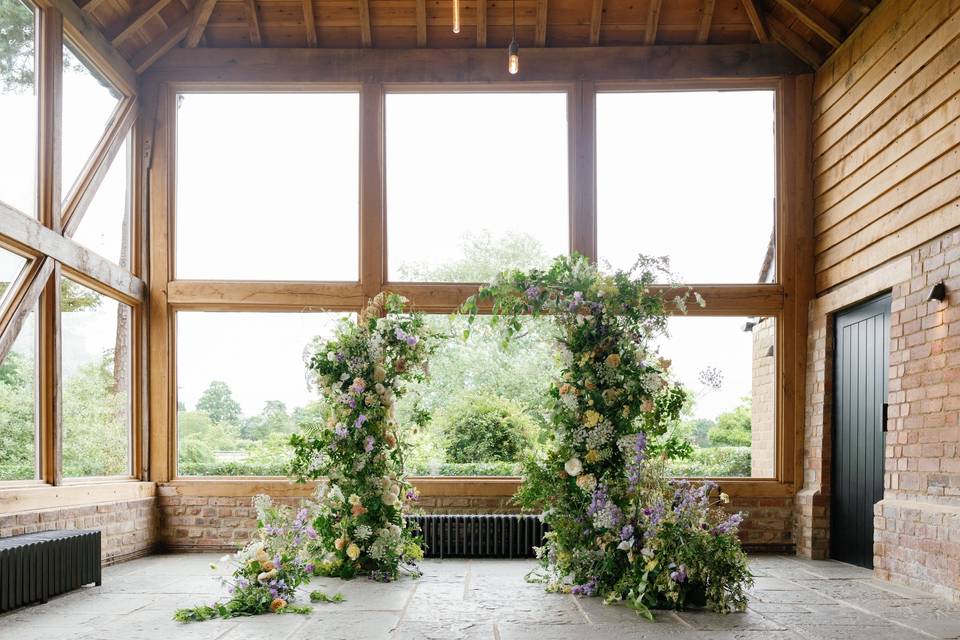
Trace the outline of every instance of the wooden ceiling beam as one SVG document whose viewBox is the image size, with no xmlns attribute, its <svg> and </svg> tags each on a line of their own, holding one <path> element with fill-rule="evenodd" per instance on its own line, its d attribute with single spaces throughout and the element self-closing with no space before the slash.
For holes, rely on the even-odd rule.
<svg viewBox="0 0 960 640">
<path fill-rule="evenodd" d="M 108 0 L 89 0 L 80 10 L 89 15 L 95 13 L 97 9 Z"/>
<path fill-rule="evenodd" d="M 395 50 L 377 49 L 213 48 L 204 50 L 176 48 L 163 57 L 151 71 L 151 82 L 179 81 L 186 82 L 228 82 L 232 81 L 286 83 L 425 82 L 503 82 L 507 77 L 502 50 L 475 48 L 453 49 L 417 49 Z M 652 47 L 626 47 L 530 48 L 525 50 L 523 80 L 528 81 L 563 82 L 588 77 L 597 81 L 676 80 L 710 78 L 764 78 L 809 73 L 811 68 L 779 44 L 663 45 Z"/>
<path fill-rule="evenodd" d="M 703 4 L 698 29 L 696 42 L 699 44 L 704 44 L 708 42 L 714 14 L 715 10 L 716 0 L 703 0 Z"/>
<path fill-rule="evenodd" d="M 416 20 L 417 42 L 417 47 L 422 48 L 427 46 L 426 2 L 426 0 L 416 0 Z"/>
<path fill-rule="evenodd" d="M 316 21 L 313 4 L 313 0 L 302 0 L 303 8 L 303 14 L 306 40 L 308 47 L 318 47 L 318 35 L 316 25 Z"/>
<path fill-rule="evenodd" d="M 762 43 L 766 43 L 770 42 L 770 37 L 762 16 L 754 0 L 741 0 L 741 3 L 747 15 L 758 41 Z"/>
<path fill-rule="evenodd" d="M 476 7 L 477 14 L 476 19 L 477 24 L 476 41 L 477 48 L 486 48 L 487 44 L 487 4 L 486 0 L 476 0 Z"/>
<path fill-rule="evenodd" d="M 767 20 L 773 38 L 784 47 L 795 55 L 809 64 L 815 69 L 819 68 L 824 62 L 824 58 L 822 54 L 813 47 L 797 33 L 793 31 L 778 19 L 774 16 L 770 15 Z"/>
<path fill-rule="evenodd" d="M 369 0 L 358 0 L 359 16 L 361 39 L 361 43 L 363 47 L 372 47 L 372 35 Z"/>
<path fill-rule="evenodd" d="M 655 44 L 659 23 L 663 0 L 650 0 L 647 18 L 647 22 L 645 27 L 644 44 L 649 46 Z"/>
<path fill-rule="evenodd" d="M 128 62 L 93 23 L 89 15 L 81 11 L 72 0 L 47 0 L 46 4 L 60 11 L 63 17 L 63 31 L 75 40 L 86 44 L 85 51 L 93 63 L 105 73 L 110 81 L 126 94 L 131 96 L 136 93 L 138 84 L 137 73 Z"/>
<path fill-rule="evenodd" d="M 130 62 L 137 74 L 142 74 L 161 57 L 179 44 L 187 35 L 195 21 L 196 15 L 202 7 L 203 2 L 199 2 L 195 7 L 193 12 L 184 15 L 175 23 L 168 28 L 165 32 L 155 39 L 146 47 L 134 55 Z"/>
<path fill-rule="evenodd" d="M 199 0 L 192 14 L 192 19 L 184 40 L 183 46 L 187 48 L 194 48 L 199 44 L 215 7 L 217 0 Z"/>
<path fill-rule="evenodd" d="M 537 0 L 535 35 L 535 47 L 544 47 L 546 44 L 547 20 L 548 6 L 548 0 Z"/>
<path fill-rule="evenodd" d="M 591 15 L 590 30 L 590 46 L 599 46 L 603 9 L 603 0 L 593 0 Z"/>
<path fill-rule="evenodd" d="M 112 38 L 111 43 L 113 46 L 117 46 L 145 26 L 151 19 L 155 17 L 169 4 L 171 0 L 155 0 L 146 10 L 130 21 Z"/>
<path fill-rule="evenodd" d="M 262 47 L 262 35 L 255 0 L 244 0 L 244 5 L 246 9 L 250 42 L 255 47 Z"/>
<path fill-rule="evenodd" d="M 841 28 L 811 5 L 801 6 L 797 0 L 776 0 L 779 5 L 794 15 L 797 19 L 834 48 L 838 48 L 846 37 Z"/>
</svg>

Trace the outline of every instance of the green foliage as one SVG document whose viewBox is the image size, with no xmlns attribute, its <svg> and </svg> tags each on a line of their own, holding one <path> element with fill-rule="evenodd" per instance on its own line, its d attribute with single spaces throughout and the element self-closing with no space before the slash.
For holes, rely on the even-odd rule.
<svg viewBox="0 0 960 640">
<path fill-rule="evenodd" d="M 34 396 L 32 380 L 34 374 L 33 363 L 17 351 L 10 351 L 5 359 L 0 365 L 0 480 L 13 480 L 32 479 L 35 474 L 34 464 L 35 430 Z"/>
<path fill-rule="evenodd" d="M 684 608 L 690 604 L 705 604 L 718 613 L 746 607 L 745 589 L 750 580 L 745 557 L 735 534 L 741 515 L 727 516 L 712 497 L 715 487 L 710 483 L 694 486 L 685 481 L 669 482 L 662 462 L 669 457 L 691 455 L 694 447 L 677 426 L 690 401 L 688 392 L 670 379 L 669 364 L 651 346 L 653 338 L 665 331 L 668 304 L 684 311 L 689 297 L 702 304 L 698 295 L 686 291 L 669 302 L 652 285 L 669 279 L 665 259 L 640 258 L 632 271 L 604 275 L 581 256 L 557 258 L 548 268 L 505 272 L 466 303 L 463 310 L 475 318 L 481 302 L 490 302 L 502 324 L 506 341 L 522 333 L 524 314 L 549 315 L 559 328 L 562 371 L 550 388 L 551 405 L 550 428 L 554 434 L 543 457 L 527 460 L 522 487 L 514 499 L 524 508 L 541 511 L 551 530 L 540 553 L 547 589 L 624 600 L 646 618 L 654 607 Z"/>
<path fill-rule="evenodd" d="M 309 594 L 310 601 L 314 603 L 327 603 L 338 604 L 344 602 L 345 599 L 341 593 L 337 593 L 331 596 L 323 591 L 315 590 Z"/>
<path fill-rule="evenodd" d="M 671 475 L 681 477 L 750 477 L 752 472 L 751 463 L 751 446 L 738 447 L 718 446 L 719 447 L 694 448 L 689 456 L 685 459 L 671 460 L 668 465 L 668 471 Z"/>
<path fill-rule="evenodd" d="M 523 451 L 529 447 L 534 426 L 532 422 L 515 402 L 495 396 L 481 395 L 464 400 L 446 409 L 442 419 L 447 436 L 446 451 L 448 461 L 455 463 L 484 462 L 515 462 Z"/>
<path fill-rule="evenodd" d="M 708 433 L 710 444 L 714 446 L 751 447 L 751 398 L 743 398 L 740 405 L 732 411 L 721 414 L 717 417 L 715 426 L 710 429 Z"/>
<path fill-rule="evenodd" d="M 130 473 L 128 448 L 130 435 L 129 399 L 126 392 L 117 390 L 112 369 L 114 360 L 112 352 L 107 352 L 99 363 L 89 363 L 82 366 L 65 382 L 63 398 L 63 472 L 66 477 L 125 475 Z"/>
<path fill-rule="evenodd" d="M 35 63 L 34 57 L 36 32 L 35 27 L 35 17 L 32 11 L 19 0 L 0 0 L 0 92 L 32 91 L 35 83 L 34 71 Z"/>
<path fill-rule="evenodd" d="M 401 266 L 399 270 L 403 280 L 423 282 L 490 282 L 502 271 L 510 269 L 522 269 L 547 266 L 551 260 L 545 253 L 539 240 L 527 234 L 519 233 L 507 233 L 496 237 L 487 230 L 475 233 L 469 233 L 464 236 L 462 244 L 462 257 L 450 263 L 432 267 L 424 264 L 406 264 Z"/>
<path fill-rule="evenodd" d="M 221 381 L 213 381 L 203 393 L 197 403 L 197 410 L 206 413 L 214 423 L 239 424 L 242 413 L 242 409 L 238 402 L 233 399 L 232 392 L 227 384 Z"/>
<path fill-rule="evenodd" d="M 519 476 L 522 471 L 522 462 L 484 462 L 468 463 L 432 462 L 423 462 L 409 463 L 404 466 L 409 474 L 415 476 L 441 476 L 445 477 L 468 476 Z"/>
</svg>

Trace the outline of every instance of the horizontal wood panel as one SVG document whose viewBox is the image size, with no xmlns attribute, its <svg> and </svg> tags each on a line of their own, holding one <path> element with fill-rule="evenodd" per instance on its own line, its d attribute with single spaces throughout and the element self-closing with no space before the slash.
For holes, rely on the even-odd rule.
<svg viewBox="0 0 960 640">
<path fill-rule="evenodd" d="M 316 310 L 358 310 L 367 302 L 359 283 L 252 282 L 206 281 L 179 280 L 168 283 L 167 302 L 179 308 L 192 308 L 207 307 L 222 310 L 239 309 Z"/>
<path fill-rule="evenodd" d="M 839 56 L 857 53 L 861 61 L 834 61 L 817 74 L 815 112 L 821 114 L 814 126 L 815 252 L 816 289 L 820 294 L 869 271 L 960 225 L 960 0 L 933 0 L 926 2 L 887 0 L 872 14 L 861 30 L 871 34 L 858 42 L 857 33 L 840 49 Z"/>
<path fill-rule="evenodd" d="M 272 49 L 173 49 L 150 68 L 155 81 L 208 82 L 240 81 L 274 83 L 294 82 L 339 83 L 375 82 L 544 82 L 565 82 L 579 79 L 618 80 L 772 77 L 805 73 L 809 68 L 776 43 L 775 44 L 732 45 L 526 49 L 523 54 L 524 73 L 515 80 L 504 72 L 504 56 L 501 50 L 409 50 L 387 51 L 376 50 Z"/>
<path fill-rule="evenodd" d="M 76 506 L 148 498 L 156 495 L 156 485 L 152 482 L 125 481 L 104 482 L 69 484 L 58 486 L 41 485 L 23 486 L 11 486 L 0 488 L 0 514 L 4 514 L 69 506 Z"/>
<path fill-rule="evenodd" d="M 37 253 L 48 256 L 61 263 L 70 269 L 91 279 L 102 283 L 128 301 L 141 301 L 145 299 L 147 290 L 145 284 L 131 273 L 70 239 L 59 234 L 0 202 L 0 235 Z"/>
</svg>

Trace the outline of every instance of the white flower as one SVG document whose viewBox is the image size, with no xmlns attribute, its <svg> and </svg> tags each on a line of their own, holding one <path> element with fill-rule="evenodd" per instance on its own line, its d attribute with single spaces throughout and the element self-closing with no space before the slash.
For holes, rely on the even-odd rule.
<svg viewBox="0 0 960 640">
<path fill-rule="evenodd" d="M 364 541 L 368 539 L 372 534 L 372 529 L 368 525 L 362 524 L 357 526 L 354 532 L 354 536 L 357 540 Z"/>
<path fill-rule="evenodd" d="M 627 551 L 633 547 L 634 543 L 634 539 L 631 537 L 630 539 L 623 541 L 616 547 L 620 550 Z"/>
<path fill-rule="evenodd" d="M 336 360 L 336 355 L 334 351 L 329 351 L 327 354 L 327 360 L 332 362 Z"/>
<path fill-rule="evenodd" d="M 388 489 L 382 493 L 381 498 L 382 503 L 386 506 L 395 506 L 399 501 L 398 496 L 393 493 Z"/>
<path fill-rule="evenodd" d="M 568 475 L 572 476 L 576 476 L 580 474 L 583 469 L 581 461 L 576 457 L 572 457 L 564 464 L 564 469 Z"/>
</svg>

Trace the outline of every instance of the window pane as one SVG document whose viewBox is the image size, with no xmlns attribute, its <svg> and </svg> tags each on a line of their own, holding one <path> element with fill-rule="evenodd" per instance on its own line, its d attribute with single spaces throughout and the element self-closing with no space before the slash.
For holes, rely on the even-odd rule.
<svg viewBox="0 0 960 640">
<path fill-rule="evenodd" d="M 774 226 L 775 170 L 775 108 L 773 91 L 732 91 L 728 92 L 608 93 L 597 95 L 597 227 L 599 260 L 616 268 L 629 268 L 640 254 L 669 256 L 674 271 L 682 281 L 696 283 L 749 283 L 761 281 L 761 273 Z"/>
<path fill-rule="evenodd" d="M 560 93 L 389 94 L 386 98 L 386 194 L 388 241 L 388 277 L 390 281 L 487 282 L 502 269 L 536 267 L 569 250 L 567 95 Z"/>
<path fill-rule="evenodd" d="M 35 216 L 36 191 L 37 121 L 35 30 L 36 19 L 32 7 L 17 0 L 0 0 L 0 120 L 3 124 L 3 150 L 0 154 L 0 200 L 29 216 Z"/>
<path fill-rule="evenodd" d="M 103 136 L 114 112 L 122 97 L 120 93 L 98 72 L 89 66 L 65 43 L 63 48 L 62 187 L 64 200 L 68 197 L 83 168 Z"/>
<path fill-rule="evenodd" d="M 36 335 L 37 315 L 35 310 L 29 314 L 5 359 L 0 362 L 0 480 L 29 480 L 37 477 L 36 424 Z"/>
<path fill-rule="evenodd" d="M 661 340 L 660 354 L 671 360 L 673 375 L 691 392 L 692 401 L 675 430 L 690 441 L 694 449 L 691 458 L 671 462 L 671 471 L 674 475 L 697 476 L 747 476 L 770 478 L 775 476 L 775 397 L 776 391 L 775 318 L 715 317 L 672 317 L 669 321 L 669 337 Z"/>
<path fill-rule="evenodd" d="M 286 475 L 291 452 L 287 445 L 289 437 L 302 424 L 314 424 L 322 414 L 319 395 L 308 387 L 305 357 L 306 349 L 316 337 L 332 337 L 338 319 L 354 314 L 326 313 L 276 313 L 178 312 L 177 321 L 178 475 L 185 476 L 230 475 Z"/>
<path fill-rule="evenodd" d="M 0 247 L 0 310 L 2 310 L 9 296 L 13 290 L 13 286 L 23 269 L 29 261 L 25 257 Z"/>
<path fill-rule="evenodd" d="M 130 230 L 129 226 L 131 201 L 130 196 L 130 140 L 129 136 L 116 156 L 74 234 L 73 239 L 106 258 L 125 267 L 129 267 L 130 255 Z"/>
<path fill-rule="evenodd" d="M 131 471 L 130 455 L 131 417 L 130 397 L 131 379 L 131 307 L 64 278 L 61 282 L 62 377 L 63 383 L 63 476 L 70 477 L 129 475 Z"/>
<path fill-rule="evenodd" d="M 474 475 L 519 475 L 522 457 L 542 446 L 538 437 L 547 426 L 550 398 L 548 394 L 550 382 L 559 375 L 554 325 L 550 319 L 525 319 L 526 331 L 503 348 L 502 333 L 485 318 L 478 319 L 468 340 L 461 339 L 467 322 L 461 317 L 429 316 L 433 329 L 448 336 L 431 358 L 429 379 L 415 386 L 399 401 L 397 415 L 411 449 L 405 456 L 407 472 L 413 475 L 469 476 Z M 419 409 L 421 417 L 429 413 L 429 422 L 418 426 L 414 421 Z"/>
<path fill-rule="evenodd" d="M 176 274 L 178 278 L 215 279 L 357 281 L 359 269 L 359 98 L 357 93 L 300 93 L 292 94 L 184 94 L 180 96 L 177 126 L 177 185 Z"/>
</svg>

